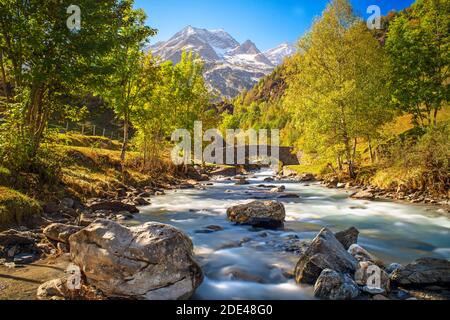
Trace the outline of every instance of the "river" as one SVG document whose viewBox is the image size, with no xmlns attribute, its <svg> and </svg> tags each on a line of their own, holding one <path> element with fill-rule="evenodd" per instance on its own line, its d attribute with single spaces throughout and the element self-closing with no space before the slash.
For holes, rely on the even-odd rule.
<svg viewBox="0 0 450 320">
<path fill-rule="evenodd" d="M 195 248 L 195 255 L 205 274 L 205 280 L 196 293 L 193 299 L 313 299 L 313 287 L 297 285 L 291 275 L 298 259 L 297 254 L 280 249 L 280 245 L 291 239 L 313 239 L 323 226 L 338 232 L 354 225 L 361 233 L 358 243 L 366 249 L 380 258 L 388 264 L 394 262 L 405 264 L 421 257 L 433 257 L 450 259 L 450 220 L 444 214 L 439 214 L 438 207 L 408 204 L 385 201 L 366 201 L 350 199 L 348 191 L 326 188 L 318 183 L 298 183 L 282 181 L 270 182 L 263 182 L 264 178 L 273 176 L 273 171 L 263 170 L 249 177 L 250 185 L 236 186 L 233 181 L 217 180 L 203 190 L 195 189 L 171 191 L 164 195 L 152 199 L 152 205 L 143 208 L 133 224 L 151 221 L 166 223 L 181 229 L 192 238 Z M 226 220 L 226 209 L 231 206 L 260 198 L 274 199 L 279 195 L 266 193 L 256 186 L 263 183 L 277 186 L 284 185 L 287 193 L 295 193 L 301 197 L 297 199 L 278 199 L 285 204 L 287 216 L 284 230 L 268 230 L 254 229 L 248 226 L 236 226 Z M 205 233 L 205 227 L 211 225 L 223 227 L 222 231 Z"/>
</svg>

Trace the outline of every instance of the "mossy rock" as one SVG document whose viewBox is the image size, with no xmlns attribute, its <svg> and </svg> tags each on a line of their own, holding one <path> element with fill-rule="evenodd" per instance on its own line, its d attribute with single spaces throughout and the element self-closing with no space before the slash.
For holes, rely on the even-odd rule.
<svg viewBox="0 0 450 320">
<path fill-rule="evenodd" d="M 36 220 L 42 213 L 42 209 L 37 201 L 19 192 L 2 186 L 0 186 L 0 231 L 15 226 L 27 226 L 32 227 Z"/>
</svg>

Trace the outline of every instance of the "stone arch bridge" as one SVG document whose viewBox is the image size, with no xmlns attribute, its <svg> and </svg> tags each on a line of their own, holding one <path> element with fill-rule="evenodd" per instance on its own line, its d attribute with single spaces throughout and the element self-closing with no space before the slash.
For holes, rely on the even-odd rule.
<svg viewBox="0 0 450 320">
<path fill-rule="evenodd" d="M 274 147 L 274 153 L 272 150 L 272 146 L 266 145 L 246 145 L 244 146 L 229 146 L 222 149 L 224 158 L 222 163 L 229 165 L 248 165 L 255 164 L 257 159 L 252 159 L 250 153 L 253 151 L 258 150 L 258 155 L 267 155 L 267 157 L 272 157 L 272 153 L 276 157 L 277 157 L 282 166 L 299 165 L 300 163 L 299 159 L 295 153 L 293 147 L 279 146 L 281 147 Z M 234 153 L 234 161 L 227 161 L 226 155 L 230 152 Z M 242 163 L 242 159 L 238 159 L 238 155 L 243 155 L 246 163 Z"/>
</svg>

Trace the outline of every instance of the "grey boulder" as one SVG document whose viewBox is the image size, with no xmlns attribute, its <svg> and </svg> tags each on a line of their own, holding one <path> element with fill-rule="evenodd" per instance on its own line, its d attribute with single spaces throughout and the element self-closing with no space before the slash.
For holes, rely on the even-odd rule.
<svg viewBox="0 0 450 320">
<path fill-rule="evenodd" d="M 359 232 L 355 227 L 352 227 L 348 229 L 337 233 L 335 235 L 337 239 L 344 247 L 347 251 L 349 249 L 351 245 L 356 244 L 358 240 Z"/>
<path fill-rule="evenodd" d="M 314 293 L 315 297 L 322 299 L 335 300 L 349 300 L 354 299 L 358 297 L 360 293 L 359 287 L 351 277 L 346 274 L 340 273 L 330 269 L 324 269 L 321 273 L 314 287 Z"/>
<path fill-rule="evenodd" d="M 46 227 L 43 231 L 44 235 L 50 240 L 51 240 L 68 244 L 67 243 L 69 242 L 69 237 L 73 234 L 81 230 L 83 228 L 79 226 L 60 224 L 62 223 L 53 223 Z"/>
<path fill-rule="evenodd" d="M 311 243 L 309 247 L 300 257 L 295 269 L 295 276 L 297 283 L 314 284 L 324 269 L 331 269 L 337 272 L 353 275 L 356 270 L 357 262 L 355 258 L 350 255 L 336 238 L 332 231 L 325 228 L 320 231 L 320 232 Z"/>
<path fill-rule="evenodd" d="M 71 258 L 80 267 L 89 284 L 102 291 L 105 296 L 130 299 L 155 300 L 173 300 L 190 298 L 203 279 L 203 272 L 193 258 L 193 244 L 189 237 L 179 230 L 171 226 L 158 223 L 148 223 L 135 227 L 129 228 L 108 220 L 99 219 L 94 222 L 84 229 L 70 237 Z"/>
<path fill-rule="evenodd" d="M 391 274 L 391 280 L 398 285 L 406 287 L 418 287 L 433 286 L 450 287 L 450 261 L 441 259 L 427 258 L 423 258 L 417 260 L 412 263 L 397 269 Z"/>
<path fill-rule="evenodd" d="M 368 261 L 363 262 L 359 262 L 357 269 L 355 273 L 355 280 L 357 284 L 362 286 L 364 291 L 370 294 L 376 294 L 389 293 L 391 289 L 390 281 L 389 276 L 385 271 L 373 263 Z"/>
<path fill-rule="evenodd" d="M 91 203 L 91 204 L 87 207 L 93 211 L 104 210 L 109 210 L 114 212 L 118 212 L 127 211 L 131 213 L 138 213 L 139 211 L 136 207 L 135 205 L 124 203 L 120 201 L 114 200 L 108 201 L 110 200 L 101 200 L 103 201 L 99 201 Z"/>
<path fill-rule="evenodd" d="M 234 206 L 227 209 L 227 216 L 230 221 L 238 224 L 251 225 L 255 227 L 269 228 L 278 228 L 283 226 L 286 215 L 284 205 L 277 201 L 255 201 L 250 203 Z"/>
</svg>

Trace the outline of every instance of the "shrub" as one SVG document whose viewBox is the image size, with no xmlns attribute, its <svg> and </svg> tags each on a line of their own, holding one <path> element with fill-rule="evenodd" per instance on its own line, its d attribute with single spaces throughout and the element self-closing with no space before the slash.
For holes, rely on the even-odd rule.
<svg viewBox="0 0 450 320">
<path fill-rule="evenodd" d="M 402 135 L 396 142 L 392 143 L 387 157 L 383 161 L 382 168 L 378 171 L 373 180 L 376 185 L 386 188 L 396 188 L 427 191 L 433 194 L 442 194 L 448 192 L 450 184 L 450 126 L 448 122 L 435 127 L 428 128 L 423 131 L 417 131 L 407 135 Z"/>
</svg>

